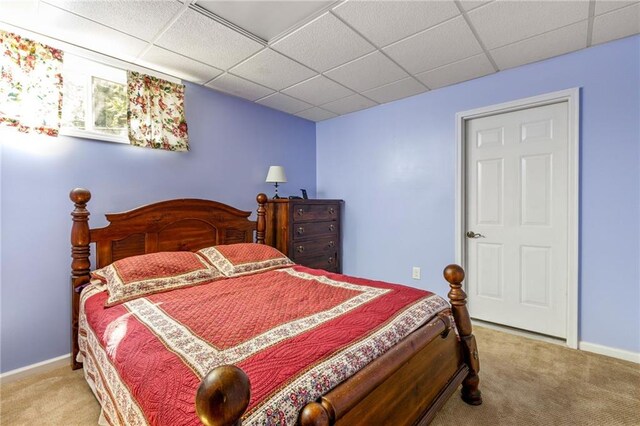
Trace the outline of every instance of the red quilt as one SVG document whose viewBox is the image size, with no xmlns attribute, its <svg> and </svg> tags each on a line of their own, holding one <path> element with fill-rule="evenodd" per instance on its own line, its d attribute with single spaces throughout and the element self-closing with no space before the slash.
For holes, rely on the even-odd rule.
<svg viewBox="0 0 640 426">
<path fill-rule="evenodd" d="M 276 425 L 295 424 L 299 410 L 349 377 L 448 306 L 445 300 L 428 292 L 403 286 L 355 278 L 297 266 L 234 278 L 226 279 L 140 298 L 109 308 L 104 307 L 107 294 L 101 284 L 92 285 L 83 291 L 80 316 L 80 346 L 87 378 L 102 406 L 104 418 L 112 425 L 200 425 L 195 410 L 195 394 L 202 377 L 219 364 L 233 364 L 243 369 L 251 380 L 251 399 L 243 425 Z"/>
</svg>

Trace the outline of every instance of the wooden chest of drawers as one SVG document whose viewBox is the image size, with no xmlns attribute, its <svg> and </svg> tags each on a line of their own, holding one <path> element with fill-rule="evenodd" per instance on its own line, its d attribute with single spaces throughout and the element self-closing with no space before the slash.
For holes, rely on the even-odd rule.
<svg viewBox="0 0 640 426">
<path fill-rule="evenodd" d="M 313 268 L 322 269 L 333 272 L 341 272 L 341 234 L 340 223 L 343 200 L 308 200 L 270 199 L 266 206 L 266 229 L 265 242 L 281 251 L 296 263 Z"/>
</svg>

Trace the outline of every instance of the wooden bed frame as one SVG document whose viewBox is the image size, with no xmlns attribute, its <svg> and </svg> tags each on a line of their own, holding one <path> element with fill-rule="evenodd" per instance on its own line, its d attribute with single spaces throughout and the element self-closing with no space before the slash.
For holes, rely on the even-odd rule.
<svg viewBox="0 0 640 426">
<path fill-rule="evenodd" d="M 428 424 L 457 387 L 462 384 L 462 400 L 476 406 L 483 402 L 479 388 L 479 358 L 466 303 L 466 295 L 462 289 L 464 271 L 458 265 L 448 265 L 443 274 L 450 285 L 449 299 L 458 334 L 453 332 L 449 311 L 445 311 L 411 334 L 390 350 L 316 401 L 308 404 L 301 410 L 298 423 L 303 426 L 369 424 L 418 425 Z M 258 194 L 257 223 L 248 219 L 251 213 L 214 201 L 194 199 L 178 199 L 154 203 L 125 212 L 105 215 L 110 225 L 90 230 L 87 204 L 92 196 L 87 189 L 75 188 L 69 195 L 76 208 L 71 213 L 73 220 L 71 234 L 72 256 L 71 273 L 72 307 L 72 369 L 82 368 L 82 364 L 76 361 L 78 350 L 78 313 L 81 287 L 90 281 L 90 244 L 96 244 L 96 267 L 100 268 L 125 257 L 161 251 L 196 250 L 213 245 L 255 241 L 264 244 L 267 195 Z M 240 425 L 242 416 L 249 403 L 250 383 L 243 371 L 234 366 L 219 366 L 204 376 L 196 396 L 196 410 L 204 425 Z"/>
</svg>

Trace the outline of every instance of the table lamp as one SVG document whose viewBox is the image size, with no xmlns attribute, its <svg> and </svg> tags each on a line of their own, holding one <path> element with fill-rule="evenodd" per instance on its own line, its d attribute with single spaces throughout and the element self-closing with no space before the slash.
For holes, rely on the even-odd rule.
<svg viewBox="0 0 640 426">
<path fill-rule="evenodd" d="M 287 180 L 283 166 L 270 166 L 265 182 L 270 183 L 275 183 L 275 194 L 273 199 L 279 199 L 278 190 L 278 183 L 287 183 Z"/>
</svg>

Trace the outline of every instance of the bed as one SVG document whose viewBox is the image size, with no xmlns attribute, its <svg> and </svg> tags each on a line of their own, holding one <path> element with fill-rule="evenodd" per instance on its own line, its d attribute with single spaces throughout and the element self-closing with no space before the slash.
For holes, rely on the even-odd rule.
<svg viewBox="0 0 640 426">
<path fill-rule="evenodd" d="M 188 257 L 208 255 L 206 264 L 224 265 L 209 254 L 231 253 L 239 247 L 264 250 L 266 194 L 258 194 L 257 222 L 249 220 L 250 213 L 215 201 L 192 199 L 179 199 L 159 202 L 121 213 L 107 214 L 107 227 L 90 229 L 87 205 L 91 198 L 89 190 L 78 188 L 69 193 L 73 202 L 71 238 L 72 368 L 82 368 L 85 360 L 85 376 L 102 405 L 107 424 L 194 424 L 219 425 L 276 424 L 325 425 L 380 424 L 408 425 L 427 424 L 460 384 L 462 400 L 473 405 L 481 404 L 478 354 L 462 288 L 464 272 L 457 264 L 445 267 L 444 276 L 450 285 L 449 304 L 427 292 L 402 286 L 345 276 L 283 263 L 262 263 L 270 267 L 254 273 L 236 268 L 234 274 L 140 298 L 123 299 L 111 308 L 104 308 L 114 293 L 105 291 L 104 284 L 92 278 L 90 246 L 94 243 L 96 272 L 108 270 L 112 264 L 169 252 L 182 252 Z M 256 301 L 267 284 L 272 286 L 265 295 L 288 303 L 268 314 Z M 210 323 L 218 324 L 211 341 L 200 344 L 207 350 L 199 351 L 193 340 L 181 350 L 184 334 L 203 336 L 211 332 Z M 144 395 L 151 389 L 162 387 L 174 389 L 163 393 L 165 400 L 154 400 L 156 394 Z M 181 358 L 169 367 L 152 357 L 155 344 L 159 358 Z M 123 333 L 105 330 L 133 316 L 137 321 L 126 320 Z M 227 323 L 211 319 L 211 312 L 224 312 Z M 345 375 L 345 358 L 358 365 Z M 244 296 L 226 294 L 229 288 L 242 289 Z M 295 359 L 308 357 L 309 365 L 297 365 Z M 164 315 L 158 326 L 152 324 L 159 314 Z M 322 365 L 330 367 L 327 374 L 317 369 Z M 248 350 L 247 341 L 261 344 Z M 302 302 L 286 299 L 294 293 Z M 144 343 L 135 336 L 150 335 Z M 335 329 L 349 322 L 351 328 Z M 326 334 L 330 347 L 321 342 Z M 309 284 L 308 295 L 300 290 Z M 306 340 L 306 346 L 294 346 Z"/>
</svg>

